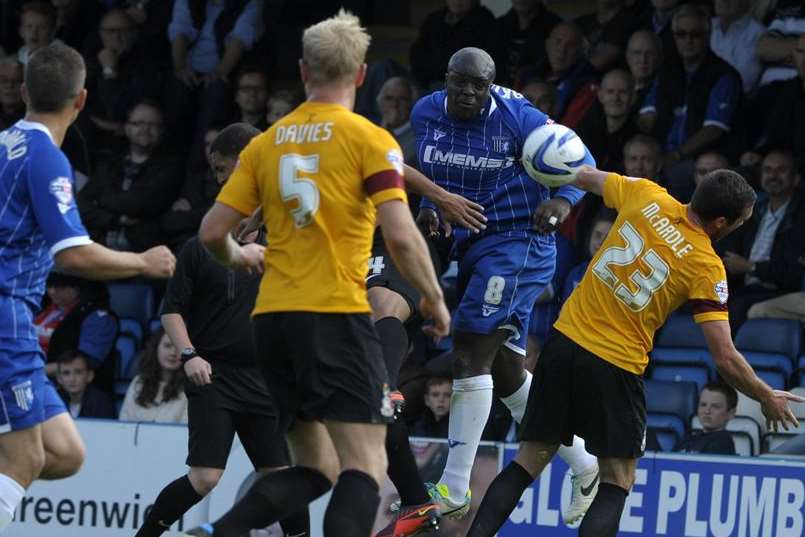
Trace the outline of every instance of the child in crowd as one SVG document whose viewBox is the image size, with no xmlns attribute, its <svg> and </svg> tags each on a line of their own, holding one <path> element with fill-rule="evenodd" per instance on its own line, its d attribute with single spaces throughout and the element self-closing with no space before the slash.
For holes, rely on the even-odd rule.
<svg viewBox="0 0 805 537">
<path fill-rule="evenodd" d="M 59 387 L 59 392 L 73 418 L 98 418 L 113 419 L 117 417 L 113 401 L 108 395 L 93 384 L 94 374 L 89 357 L 78 351 L 68 351 L 59 359 L 57 376 Z"/>
<path fill-rule="evenodd" d="M 726 429 L 728 423 L 735 415 L 738 398 L 736 390 L 727 384 L 716 382 L 712 382 L 705 385 L 700 395 L 697 414 L 702 426 L 702 430 L 692 432 L 680 441 L 674 450 L 678 452 L 735 455 L 735 447 L 731 434 Z"/>
<path fill-rule="evenodd" d="M 125 421 L 147 421 L 165 423 L 187 423 L 187 400 L 183 390 L 184 374 L 179 353 L 163 330 L 159 329 L 149 340 L 140 358 L 140 373 L 132 381 L 126 394 L 119 418 Z"/>
<path fill-rule="evenodd" d="M 445 377 L 434 376 L 426 382 L 424 401 L 426 408 L 421 418 L 415 422 L 411 435 L 416 436 L 436 438 L 447 438 L 448 432 L 450 405 L 452 393 L 452 379 Z"/>
</svg>

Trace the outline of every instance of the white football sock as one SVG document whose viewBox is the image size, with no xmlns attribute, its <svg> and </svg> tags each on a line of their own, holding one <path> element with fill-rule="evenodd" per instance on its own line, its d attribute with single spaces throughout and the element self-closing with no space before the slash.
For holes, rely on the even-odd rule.
<svg viewBox="0 0 805 537">
<path fill-rule="evenodd" d="M 527 406 L 528 399 L 532 378 L 532 374 L 525 370 L 526 378 L 522 385 L 513 393 L 506 397 L 502 397 L 501 400 L 508 408 L 514 420 L 518 425 L 522 422 Z"/>
<path fill-rule="evenodd" d="M 21 485 L 14 480 L 4 474 L 0 474 L 0 534 L 10 524 L 13 519 L 15 510 L 24 496 L 25 490 Z"/>
<path fill-rule="evenodd" d="M 450 447 L 445 468 L 439 482 L 448 485 L 451 499 L 457 502 L 463 502 L 469 488 L 471 472 L 479 443 L 490 413 L 493 396 L 493 383 L 491 374 L 453 380 L 453 389 L 449 417 L 449 431 L 448 442 Z"/>
<path fill-rule="evenodd" d="M 585 450 L 585 441 L 581 438 L 574 435 L 572 447 L 561 444 L 557 453 L 570 467 L 574 475 L 578 475 L 597 463 L 597 458 Z"/>
</svg>

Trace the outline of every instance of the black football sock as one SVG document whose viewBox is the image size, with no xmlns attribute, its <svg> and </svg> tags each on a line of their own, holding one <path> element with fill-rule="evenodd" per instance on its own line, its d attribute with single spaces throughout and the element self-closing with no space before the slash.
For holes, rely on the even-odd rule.
<svg viewBox="0 0 805 537">
<path fill-rule="evenodd" d="M 245 496 L 226 514 L 213 525 L 215 537 L 240 537 L 249 530 L 268 526 L 295 513 L 329 490 L 332 485 L 325 475 L 311 467 L 295 466 L 262 476 L 251 488 Z"/>
<path fill-rule="evenodd" d="M 348 470 L 341 473 L 334 489 L 324 517 L 323 533 L 325 537 L 368 537 L 371 532 L 380 500 L 378 486 L 372 477 L 363 472 L 355 470 Z"/>
<path fill-rule="evenodd" d="M 402 504 L 406 506 L 422 504 L 431 501 L 421 478 L 416 462 L 410 447 L 407 424 L 399 417 L 394 423 L 389 424 L 386 439 L 386 447 L 388 459 L 388 473 L 389 477 L 399 493 Z"/>
<path fill-rule="evenodd" d="M 135 537 L 159 537 L 186 512 L 204 498 L 194 490 L 187 474 L 172 482 L 162 489 L 150 511 L 146 517 L 140 530 L 136 533 Z"/>
<path fill-rule="evenodd" d="M 584 517 L 578 532 L 578 537 L 616 537 L 620 520 L 628 492 L 619 486 L 608 483 L 600 483 L 595 499 Z"/>
<path fill-rule="evenodd" d="M 290 516 L 285 517 L 279 522 L 285 536 L 288 537 L 310 537 L 310 518 L 308 505 L 306 505 L 303 509 Z"/>
<path fill-rule="evenodd" d="M 466 537 L 491 537 L 495 535 L 517 505 L 523 492 L 533 481 L 531 475 L 520 465 L 513 460 L 493 481 L 490 485 L 468 532 Z"/>
<path fill-rule="evenodd" d="M 374 325 L 379 337 L 382 347 L 384 359 L 388 373 L 390 386 L 392 390 L 397 389 L 397 381 L 400 368 L 403 360 L 407 354 L 409 341 L 407 333 L 403 324 L 400 320 L 394 317 L 385 317 L 377 321 Z"/>
</svg>

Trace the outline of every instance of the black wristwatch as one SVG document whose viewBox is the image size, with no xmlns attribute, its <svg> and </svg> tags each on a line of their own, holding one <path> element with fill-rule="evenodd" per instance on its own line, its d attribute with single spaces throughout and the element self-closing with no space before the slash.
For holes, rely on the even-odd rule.
<svg viewBox="0 0 805 537">
<path fill-rule="evenodd" d="M 191 359 L 195 357 L 199 356 L 195 349 L 192 347 L 187 347 L 182 350 L 180 357 L 182 364 L 184 364 Z"/>
</svg>

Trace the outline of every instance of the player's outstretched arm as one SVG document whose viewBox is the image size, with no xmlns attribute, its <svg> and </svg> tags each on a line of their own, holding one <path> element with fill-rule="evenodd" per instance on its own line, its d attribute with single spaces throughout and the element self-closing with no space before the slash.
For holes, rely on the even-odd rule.
<svg viewBox="0 0 805 537">
<path fill-rule="evenodd" d="M 201 242 L 218 262 L 226 266 L 237 268 L 241 268 L 250 272 L 254 271 L 263 272 L 264 255 L 265 247 L 254 243 L 241 246 L 233 238 L 230 232 L 243 220 L 244 215 L 227 205 L 220 202 L 216 202 L 203 218 L 199 232 L 199 238 Z"/>
<path fill-rule="evenodd" d="M 176 263 L 175 257 L 166 246 L 158 246 L 141 253 L 115 251 L 93 242 L 89 244 L 71 247 L 61 250 L 55 255 L 54 260 L 57 267 L 63 270 L 88 279 L 99 280 L 119 279 L 140 276 L 163 279 L 168 278 L 173 274 Z"/>
<path fill-rule="evenodd" d="M 727 383 L 751 398 L 760 402 L 770 430 L 778 431 L 780 425 L 788 431 L 788 425 L 797 426 L 798 422 L 788 405 L 788 401 L 805 401 L 805 399 L 785 391 L 774 390 L 758 377 L 744 357 L 735 347 L 731 337 L 730 327 L 728 321 L 709 321 L 700 324 L 702 329 L 709 349 L 713 357 L 718 371 Z"/>
<path fill-rule="evenodd" d="M 581 189 L 598 195 L 603 197 L 604 182 L 609 172 L 599 170 L 589 166 L 584 166 L 578 171 L 576 179 L 571 184 Z"/>
<path fill-rule="evenodd" d="M 381 227 L 385 244 L 389 251 L 395 264 L 405 278 L 413 285 L 423 298 L 423 315 L 433 318 L 434 324 L 430 332 L 437 337 L 446 336 L 449 330 L 450 317 L 444 301 L 443 294 L 433 267 L 425 240 L 414 222 L 407 204 L 395 199 L 380 204 L 377 208 L 377 220 Z"/>
<path fill-rule="evenodd" d="M 445 221 L 471 230 L 476 233 L 486 229 L 487 218 L 483 215 L 484 207 L 461 196 L 448 192 L 413 167 L 404 164 L 404 178 L 407 187 L 416 193 L 431 200 L 438 206 Z"/>
</svg>

